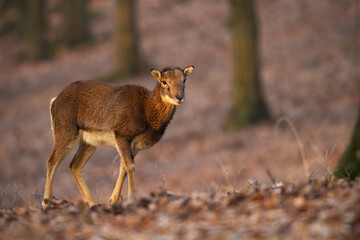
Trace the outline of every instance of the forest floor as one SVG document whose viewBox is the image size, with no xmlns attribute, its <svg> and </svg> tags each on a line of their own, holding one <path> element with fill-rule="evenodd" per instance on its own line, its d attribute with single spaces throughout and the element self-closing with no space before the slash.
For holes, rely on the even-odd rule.
<svg viewBox="0 0 360 240">
<path fill-rule="evenodd" d="M 44 236 L 49 232 L 55 236 L 69 236 L 99 239 L 130 235 L 134 239 L 146 238 L 147 233 L 155 239 L 190 238 L 236 239 L 242 236 L 247 239 L 270 238 L 315 239 L 350 238 L 357 234 L 359 210 L 355 203 L 359 198 L 359 183 L 335 182 L 324 184 L 347 145 L 356 119 L 359 100 L 359 70 L 356 66 L 360 39 L 356 34 L 356 0 L 302 1 L 291 2 L 283 0 L 259 1 L 257 6 L 260 38 L 261 80 L 266 100 L 274 121 L 261 123 L 234 132 L 224 132 L 222 128 L 230 105 L 233 74 L 233 61 L 230 25 L 230 8 L 227 1 L 194 0 L 190 1 L 138 0 L 139 31 L 141 51 L 151 67 L 163 68 L 169 64 L 182 67 L 195 64 L 195 69 L 187 82 L 185 103 L 179 107 L 162 140 L 153 147 L 138 154 L 136 158 L 136 178 L 137 200 L 127 201 L 113 207 L 106 205 L 117 177 L 120 159 L 114 149 L 99 148 L 84 169 L 84 177 L 99 207 L 91 210 L 78 203 L 80 196 L 68 168 L 73 150 L 59 167 L 54 180 L 54 195 L 61 203 L 53 205 L 58 209 L 44 213 L 40 211 L 37 195 L 43 192 L 47 160 L 52 150 L 52 138 L 50 129 L 49 102 L 67 83 L 82 79 L 96 79 L 111 72 L 115 61 L 113 36 L 115 17 L 115 1 L 91 0 L 91 9 L 96 13 L 92 25 L 92 41 L 75 48 L 59 47 L 54 59 L 37 62 L 19 62 L 17 58 L 23 44 L 15 33 L 0 38 L 0 189 L 0 237 L 25 235 Z M 148 73 L 120 81 L 115 84 L 138 84 L 152 89 L 156 84 Z M 273 184 L 265 170 L 269 170 L 277 181 L 285 184 L 279 188 L 265 187 Z M 172 193 L 156 192 L 158 188 L 169 189 Z M 317 182 L 307 183 L 309 179 L 321 179 Z M 144 225 L 143 231 L 138 230 L 140 225 Z M 55 27 L 49 36 L 57 32 Z M 264 228 L 256 230 L 255 226 Z"/>
<path fill-rule="evenodd" d="M 0 239 L 130 239 L 138 240 L 145 239 L 161 240 L 166 239 L 282 239 L 360 239 L 360 184 L 344 181 L 335 181 L 329 178 L 328 181 L 311 180 L 306 183 L 297 185 L 291 184 L 276 183 L 271 187 L 267 187 L 255 182 L 249 182 L 246 188 L 240 192 L 230 192 L 226 194 L 208 193 L 177 194 L 164 190 L 153 192 L 147 197 L 129 200 L 112 205 L 104 204 L 90 208 L 82 202 L 76 204 L 64 200 L 52 202 L 52 208 L 45 212 L 33 207 L 21 207 L 8 211 L 0 211 Z"/>
</svg>

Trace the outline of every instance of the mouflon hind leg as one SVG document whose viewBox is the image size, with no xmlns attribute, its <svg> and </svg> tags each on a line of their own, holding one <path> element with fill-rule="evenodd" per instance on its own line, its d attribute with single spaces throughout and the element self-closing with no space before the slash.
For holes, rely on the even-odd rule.
<svg viewBox="0 0 360 240">
<path fill-rule="evenodd" d="M 59 165 L 66 156 L 71 149 L 76 143 L 76 139 L 74 139 L 62 143 L 58 141 L 55 145 L 54 149 L 50 157 L 47 162 L 46 183 L 45 181 L 44 199 L 42 205 L 44 210 L 48 209 L 51 203 L 47 200 L 51 200 L 52 194 L 52 190 L 53 178 L 56 171 Z"/>
<path fill-rule="evenodd" d="M 53 178 L 56 171 L 59 165 L 66 156 L 71 149 L 76 145 L 79 140 L 79 132 L 77 127 L 74 123 L 74 121 L 72 117 L 68 115 L 71 109 L 65 112 L 65 116 L 69 117 L 65 118 L 61 115 L 54 113 L 54 108 L 57 109 L 58 107 L 55 103 L 56 99 L 53 99 L 50 105 L 51 123 L 54 140 L 54 148 L 52 153 L 50 157 L 47 162 L 47 168 L 45 186 L 44 195 L 44 199 L 42 205 L 44 211 L 50 207 L 50 202 L 52 195 L 52 190 Z"/>
</svg>

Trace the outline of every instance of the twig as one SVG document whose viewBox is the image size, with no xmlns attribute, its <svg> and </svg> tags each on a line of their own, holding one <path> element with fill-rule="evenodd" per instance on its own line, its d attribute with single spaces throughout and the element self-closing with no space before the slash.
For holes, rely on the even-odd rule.
<svg viewBox="0 0 360 240">
<path fill-rule="evenodd" d="M 222 171 L 222 174 L 218 177 L 216 181 L 217 183 L 217 191 L 215 192 L 219 192 L 221 185 L 225 182 L 226 178 L 226 174 L 227 174 L 226 172 Z"/>
<path fill-rule="evenodd" d="M 2 207 L 1 205 L 1 209 L 6 209 L 5 198 L 6 193 L 3 189 L 2 184 L 0 184 L 1 194 L 2 198 L 0 204 L 1 202 Z"/>
<path fill-rule="evenodd" d="M 99 203 L 99 198 L 97 192 L 97 188 L 99 183 L 106 182 L 104 181 L 106 180 L 102 179 L 96 183 L 95 186 L 95 192 L 94 192 L 96 197 L 96 201 L 98 205 Z"/>
<path fill-rule="evenodd" d="M 163 190 L 165 187 L 165 183 L 166 177 L 165 179 L 165 174 L 162 174 L 162 186 Z"/>
<path fill-rule="evenodd" d="M 350 170 L 350 173 L 347 169 L 346 167 L 345 170 L 345 171 L 348 177 L 347 180 L 349 183 L 351 179 L 352 170 Z"/>
<path fill-rule="evenodd" d="M 308 180 L 312 179 L 321 171 L 319 170 L 311 172 L 308 178 Z"/>
<path fill-rule="evenodd" d="M 253 176 L 253 179 L 255 180 L 248 179 L 247 181 L 251 186 L 255 188 L 255 190 L 259 190 L 261 186 L 261 185 L 257 179 Z"/>
<path fill-rule="evenodd" d="M 309 168 L 308 161 L 305 154 L 304 149 L 304 145 L 299 136 L 298 132 L 290 119 L 286 117 L 283 117 L 279 119 L 276 124 L 276 129 L 278 129 L 280 123 L 282 122 L 286 122 L 289 126 L 293 134 L 294 135 L 298 145 L 302 161 L 305 174 L 308 179 L 309 175 Z"/>
<path fill-rule="evenodd" d="M 45 194 L 32 193 L 31 195 L 39 197 L 42 197 L 43 199 L 44 195 Z M 58 199 L 53 195 L 52 194 L 51 199 L 54 199 L 58 201 L 60 200 Z"/>
<path fill-rule="evenodd" d="M 119 160 L 120 156 L 118 153 L 113 159 L 112 162 L 113 169 L 112 170 L 112 177 L 114 178 L 116 174 L 120 173 L 116 170 L 115 169 L 115 164 L 118 158 Z M 113 179 L 116 184 L 117 177 L 114 179 Z M 121 161 L 120 159 L 120 163 L 121 165 Z M 120 169 L 120 165 L 119 168 L 117 169 Z M 114 185 L 115 187 L 115 184 Z"/>
<path fill-rule="evenodd" d="M 162 189 L 165 189 L 165 179 L 166 181 L 165 174 L 163 172 L 162 168 L 161 168 L 156 164 L 154 164 L 154 167 L 160 170 L 162 177 Z"/>
<path fill-rule="evenodd" d="M 241 168 L 243 169 L 240 169 L 237 173 L 235 177 L 233 191 L 234 194 L 235 192 L 235 190 L 241 175 L 246 171 L 246 168 Z"/>
<path fill-rule="evenodd" d="M 271 172 L 269 168 L 266 170 L 266 172 L 267 174 L 274 185 L 276 184 L 276 179 L 272 173 Z"/>
<path fill-rule="evenodd" d="M 38 199 L 39 205 L 41 205 L 41 197 L 43 197 L 43 194 L 37 194 L 36 191 L 37 193 L 37 189 L 35 189 L 35 193 L 32 193 L 31 195 L 37 197 Z"/>
<path fill-rule="evenodd" d="M 324 163 L 320 162 L 316 157 L 315 160 L 325 169 L 323 170 L 327 173 L 325 174 L 329 174 L 328 169 L 328 161 L 329 157 L 333 152 L 335 148 L 336 144 L 333 145 L 330 151 L 330 153 L 326 148 L 325 152 L 325 156 L 321 153 L 319 149 L 309 136 L 306 136 L 306 138 L 310 143 L 310 144 L 313 148 L 317 154 L 323 162 Z"/>
<path fill-rule="evenodd" d="M 12 204 L 12 208 L 15 208 L 18 200 L 21 199 L 19 193 L 19 188 L 17 183 L 15 181 L 15 186 L 14 197 L 12 201 L 13 205 Z"/>
</svg>

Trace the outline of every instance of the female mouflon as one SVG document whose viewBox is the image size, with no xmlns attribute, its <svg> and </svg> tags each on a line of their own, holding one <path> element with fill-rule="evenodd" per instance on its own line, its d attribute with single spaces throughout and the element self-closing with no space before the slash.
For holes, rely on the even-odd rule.
<svg viewBox="0 0 360 240">
<path fill-rule="evenodd" d="M 184 92 L 186 77 L 192 73 L 194 67 L 190 66 L 183 69 L 175 67 L 168 67 L 161 70 L 151 70 L 151 74 L 158 82 L 154 90 L 150 91 L 143 87 L 131 85 L 121 86 L 114 86 L 103 83 L 91 81 L 80 81 L 74 82 L 67 86 L 57 97 L 52 99 L 50 106 L 51 124 L 54 140 L 54 149 L 47 163 L 47 170 L 43 206 L 44 211 L 49 207 L 52 194 L 52 187 L 53 177 L 58 166 L 70 150 L 79 143 L 79 148 L 71 162 L 69 167 L 84 201 L 93 206 L 94 202 L 87 186 L 82 176 L 83 167 L 94 152 L 97 146 L 109 146 L 117 149 L 121 157 L 120 172 L 110 200 L 112 204 L 118 200 L 125 177 L 128 175 L 128 198 L 134 193 L 134 176 L 135 168 L 134 157 L 139 151 L 147 148 L 159 141 L 173 116 L 177 105 L 183 104 L 184 98 Z"/>
</svg>

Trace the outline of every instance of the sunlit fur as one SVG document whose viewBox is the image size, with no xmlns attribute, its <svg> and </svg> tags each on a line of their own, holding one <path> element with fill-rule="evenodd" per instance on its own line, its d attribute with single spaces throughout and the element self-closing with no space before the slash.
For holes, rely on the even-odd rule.
<svg viewBox="0 0 360 240">
<path fill-rule="evenodd" d="M 82 176 L 82 169 L 95 150 L 97 146 L 109 146 L 117 149 L 121 157 L 120 172 L 114 189 L 110 199 L 111 204 L 118 201 L 125 177 L 129 175 L 128 197 L 131 197 L 135 189 L 134 179 L 135 169 L 134 157 L 140 151 L 150 147 L 160 140 L 173 116 L 176 109 L 176 105 L 180 105 L 184 100 L 185 78 L 193 72 L 194 67 L 190 66 L 184 69 L 169 67 L 162 70 L 152 70 L 151 75 L 158 81 L 154 90 L 150 91 L 143 87 L 131 85 L 121 86 L 114 86 L 100 82 L 88 81 L 78 81 L 70 84 L 55 98 L 53 98 L 50 105 L 51 123 L 54 140 L 54 150 L 47 162 L 47 169 L 43 207 L 45 211 L 50 205 L 53 178 L 57 167 L 71 149 L 78 144 L 79 148 L 70 164 L 70 169 L 73 176 L 83 198 L 91 207 L 94 203 L 91 194 Z"/>
</svg>

